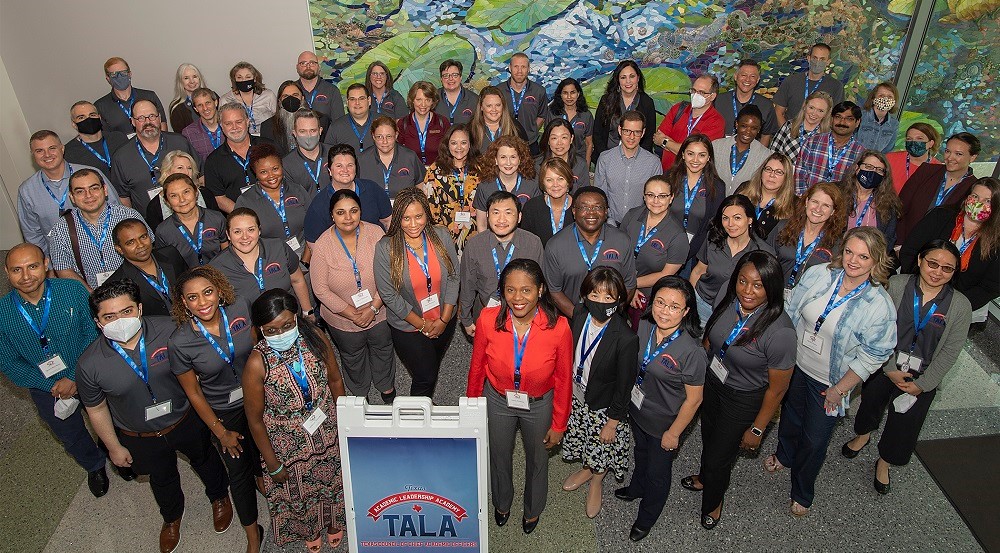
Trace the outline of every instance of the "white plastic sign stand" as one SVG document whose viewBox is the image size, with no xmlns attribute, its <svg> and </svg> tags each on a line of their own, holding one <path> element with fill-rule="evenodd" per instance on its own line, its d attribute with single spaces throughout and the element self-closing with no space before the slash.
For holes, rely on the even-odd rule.
<svg viewBox="0 0 1000 553">
<path fill-rule="evenodd" d="M 487 486 L 488 482 L 488 430 L 485 398 L 460 398 L 458 406 L 434 406 L 427 397 L 397 397 L 391 406 L 369 405 L 364 397 L 345 396 L 338 399 L 337 412 L 350 552 L 488 552 Z"/>
</svg>

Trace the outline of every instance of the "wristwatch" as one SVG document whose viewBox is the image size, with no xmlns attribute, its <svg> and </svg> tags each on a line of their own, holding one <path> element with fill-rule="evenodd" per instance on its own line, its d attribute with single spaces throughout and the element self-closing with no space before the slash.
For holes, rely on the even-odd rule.
<svg viewBox="0 0 1000 553">
<path fill-rule="evenodd" d="M 303 312 L 303 315 L 308 316 L 312 316 L 315 312 L 315 308 L 312 308 L 308 310 Z"/>
<path fill-rule="evenodd" d="M 751 426 L 750 431 L 752 434 L 758 437 L 762 437 L 763 431 L 762 429 L 758 428 L 755 426 Z"/>
<path fill-rule="evenodd" d="M 661 146 L 664 148 L 666 148 L 669 141 L 669 138 L 663 138 L 665 139 L 661 142 Z"/>
<path fill-rule="evenodd" d="M 370 306 L 370 308 L 376 316 L 377 315 L 380 313 L 380 308 L 376 308 L 372 303 Z"/>
</svg>

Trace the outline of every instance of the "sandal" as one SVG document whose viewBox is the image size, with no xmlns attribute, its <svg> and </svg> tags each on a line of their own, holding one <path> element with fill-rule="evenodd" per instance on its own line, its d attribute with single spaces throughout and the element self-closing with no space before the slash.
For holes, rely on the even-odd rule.
<svg viewBox="0 0 1000 553">
<path fill-rule="evenodd" d="M 775 454 L 772 454 L 765 458 L 763 464 L 765 469 L 770 473 L 774 473 L 779 471 L 785 468 L 780 462 Z"/>
<path fill-rule="evenodd" d="M 322 540 L 319 535 L 314 541 L 305 541 L 306 548 L 309 553 L 319 553 L 322 549 Z"/>
<path fill-rule="evenodd" d="M 797 502 L 793 500 L 791 503 L 790 510 L 791 515 L 796 518 L 801 518 L 806 516 L 809 512 L 809 508 L 803 506 Z"/>
<path fill-rule="evenodd" d="M 341 529 L 334 533 L 328 530 L 327 535 L 327 542 L 331 549 L 336 549 L 340 545 L 343 539 L 345 530 Z"/>
<path fill-rule="evenodd" d="M 698 492 L 702 491 L 704 487 L 697 475 L 693 475 L 685 477 L 681 480 L 681 486 L 686 490 Z M 701 487 L 697 487 L 697 485 L 701 485 Z"/>
</svg>

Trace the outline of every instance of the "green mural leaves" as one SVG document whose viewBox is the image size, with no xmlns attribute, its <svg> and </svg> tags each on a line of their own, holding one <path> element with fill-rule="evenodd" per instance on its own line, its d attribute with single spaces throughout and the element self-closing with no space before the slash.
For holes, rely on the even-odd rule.
<svg viewBox="0 0 1000 553">
<path fill-rule="evenodd" d="M 534 0 L 530 2 L 525 2 L 518 0 L 476 0 L 468 12 L 465 23 L 470 26 L 478 28 L 498 28 L 505 33 L 512 34 L 523 33 L 531 29 L 539 23 L 555 17 L 570 8 L 578 0 Z"/>
<path fill-rule="evenodd" d="M 685 72 L 676 69 L 667 67 L 647 67 L 642 69 L 645 80 L 645 90 L 653 99 L 657 112 L 665 114 L 676 103 L 688 98 L 688 91 L 691 87 L 691 80 Z M 606 75 L 584 83 L 584 95 L 590 108 L 595 111 L 599 101 L 606 88 L 610 75 Z"/>
<path fill-rule="evenodd" d="M 344 69 L 341 75 L 341 83 L 345 86 L 357 82 L 363 83 L 368 65 L 374 61 L 380 61 L 386 64 L 395 75 L 394 88 L 405 96 L 411 85 L 416 81 L 425 80 L 436 84 L 440 81 L 439 64 L 446 59 L 458 59 L 467 68 L 473 67 L 476 60 L 474 48 L 467 40 L 454 34 L 446 34 L 434 36 L 429 32 L 410 31 L 392 38 L 369 50 L 352 64 Z"/>
</svg>

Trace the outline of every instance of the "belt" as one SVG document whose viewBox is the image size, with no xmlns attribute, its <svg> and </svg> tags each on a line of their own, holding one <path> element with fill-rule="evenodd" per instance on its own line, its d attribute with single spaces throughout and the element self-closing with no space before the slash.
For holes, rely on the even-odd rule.
<svg viewBox="0 0 1000 553">
<path fill-rule="evenodd" d="M 135 432 L 121 428 L 117 429 L 126 436 L 142 438 L 158 437 L 162 437 L 168 434 L 183 422 L 191 411 L 187 410 L 178 421 L 160 430 L 153 432 Z"/>
<path fill-rule="evenodd" d="M 528 396 L 529 403 L 535 402 L 544 399 L 544 395 L 536 397 Z M 490 382 L 489 383 L 491 388 L 495 391 L 502 397 L 506 397 L 506 393 L 499 390 Z"/>
</svg>

